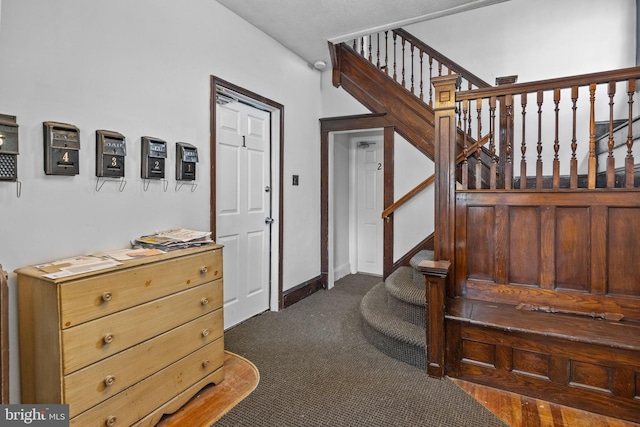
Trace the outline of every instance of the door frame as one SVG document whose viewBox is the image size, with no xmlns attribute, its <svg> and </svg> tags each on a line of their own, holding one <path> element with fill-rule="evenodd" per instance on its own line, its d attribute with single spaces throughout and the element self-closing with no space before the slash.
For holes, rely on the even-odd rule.
<svg viewBox="0 0 640 427">
<path fill-rule="evenodd" d="M 330 157 L 333 150 L 333 139 L 332 132 L 339 132 L 383 128 L 384 152 L 384 181 L 383 204 L 385 208 L 394 202 L 394 163 L 393 150 L 395 127 L 386 119 L 386 113 L 373 113 L 368 114 L 336 117 L 320 119 L 321 141 L 321 280 L 323 289 L 330 289 L 333 285 L 334 280 L 333 261 L 333 240 L 332 236 L 333 230 L 330 212 L 330 193 L 332 172 L 330 168 Z M 383 228 L 384 239 L 383 248 L 383 279 L 390 274 L 393 267 L 393 217 L 389 217 L 384 223 Z"/>
<path fill-rule="evenodd" d="M 272 203 L 272 217 L 275 221 L 271 224 L 270 263 L 270 311 L 277 311 L 283 309 L 283 285 L 282 281 L 283 263 L 282 257 L 283 249 L 283 168 L 282 162 L 284 146 L 284 106 L 281 104 L 222 79 L 212 75 L 210 81 L 210 229 L 213 235 L 217 236 L 216 229 L 216 202 L 217 184 L 216 180 L 217 148 L 216 102 L 219 92 L 240 98 L 245 102 L 253 106 L 271 112 L 271 163 L 272 187 L 271 191 Z"/>
</svg>

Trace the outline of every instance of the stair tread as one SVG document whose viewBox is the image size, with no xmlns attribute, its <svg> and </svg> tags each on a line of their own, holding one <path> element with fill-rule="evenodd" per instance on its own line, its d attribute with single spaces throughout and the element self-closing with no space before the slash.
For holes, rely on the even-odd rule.
<svg viewBox="0 0 640 427">
<path fill-rule="evenodd" d="M 361 305 L 361 313 L 364 320 L 372 327 L 384 334 L 400 341 L 426 348 L 426 338 L 425 329 L 391 314 L 387 307 L 385 298 L 386 298 L 384 283 L 380 283 L 372 288 L 363 298 Z"/>
<path fill-rule="evenodd" d="M 430 250 L 421 250 L 410 259 L 410 263 L 411 267 L 416 268 L 420 263 L 421 262 L 425 260 L 433 260 L 434 258 L 434 251 Z"/>
<path fill-rule="evenodd" d="M 385 287 L 387 291 L 396 298 L 408 303 L 424 307 L 425 306 L 426 298 L 425 288 L 416 286 L 413 280 L 413 271 L 411 267 L 400 267 L 390 275 L 385 281 Z"/>
</svg>

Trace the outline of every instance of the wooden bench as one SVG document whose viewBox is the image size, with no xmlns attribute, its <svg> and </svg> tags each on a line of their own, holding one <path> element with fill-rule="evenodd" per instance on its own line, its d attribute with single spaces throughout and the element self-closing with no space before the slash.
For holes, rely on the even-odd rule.
<svg viewBox="0 0 640 427">
<path fill-rule="evenodd" d="M 446 306 L 446 372 L 450 376 L 561 404 L 640 423 L 640 323 L 636 321 L 612 321 L 577 315 L 522 310 L 511 304 L 501 304 L 464 298 L 448 299 Z"/>
</svg>

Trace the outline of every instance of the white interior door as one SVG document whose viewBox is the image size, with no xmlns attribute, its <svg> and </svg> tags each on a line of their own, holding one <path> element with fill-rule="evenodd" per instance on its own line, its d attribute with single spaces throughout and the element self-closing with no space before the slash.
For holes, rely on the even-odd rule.
<svg viewBox="0 0 640 427">
<path fill-rule="evenodd" d="M 383 143 L 380 139 L 374 143 L 358 142 L 357 149 L 357 249 L 357 268 L 359 272 L 378 275 L 383 275 L 383 224 L 381 216 L 383 209 Z"/>
<path fill-rule="evenodd" d="M 270 168 L 270 117 L 269 113 L 239 102 L 233 102 L 225 105 L 217 105 L 217 125 L 216 198 L 217 232 L 216 241 L 224 246 L 224 325 L 225 329 L 269 309 L 269 255 L 271 226 L 267 220 L 271 217 Z"/>
</svg>

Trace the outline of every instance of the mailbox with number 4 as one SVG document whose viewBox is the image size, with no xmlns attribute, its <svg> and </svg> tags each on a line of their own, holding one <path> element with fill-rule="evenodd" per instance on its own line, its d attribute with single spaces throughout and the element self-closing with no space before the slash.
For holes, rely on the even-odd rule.
<svg viewBox="0 0 640 427">
<path fill-rule="evenodd" d="M 190 144 L 182 142 L 176 142 L 176 180 L 183 181 L 192 181 L 196 179 L 196 164 L 198 161 L 198 157 L 197 148 Z"/>
<path fill-rule="evenodd" d="M 110 177 L 121 178 L 125 176 L 125 167 L 126 145 L 124 135 L 116 132 L 104 130 L 96 130 L 96 177 Z"/>
<path fill-rule="evenodd" d="M 80 146 L 79 129 L 75 126 L 68 124 L 49 121 L 43 122 L 44 144 L 44 172 L 48 175 L 79 175 L 79 152 Z"/>
</svg>

